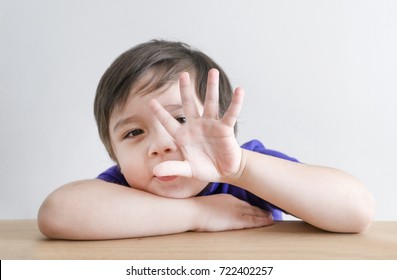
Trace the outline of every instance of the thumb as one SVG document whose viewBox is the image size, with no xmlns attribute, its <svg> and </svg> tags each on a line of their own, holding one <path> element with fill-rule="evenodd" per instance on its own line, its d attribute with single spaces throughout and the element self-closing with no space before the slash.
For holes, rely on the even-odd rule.
<svg viewBox="0 0 397 280">
<path fill-rule="evenodd" d="M 190 164 L 186 161 L 166 161 L 157 165 L 153 168 L 153 172 L 155 176 L 159 177 L 166 176 L 180 176 L 192 178 L 192 170 Z"/>
</svg>

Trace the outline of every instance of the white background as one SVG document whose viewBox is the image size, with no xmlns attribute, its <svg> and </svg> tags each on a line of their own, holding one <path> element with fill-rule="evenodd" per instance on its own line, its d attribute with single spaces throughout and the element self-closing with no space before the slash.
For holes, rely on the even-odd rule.
<svg viewBox="0 0 397 280">
<path fill-rule="evenodd" d="M 112 164 L 98 137 L 92 109 L 96 86 L 103 72 L 120 53 L 137 44 L 155 38 L 160 38 L 184 41 L 202 50 L 215 59 L 227 72 L 234 86 L 243 86 L 246 91 L 246 100 L 240 120 L 239 142 L 255 138 L 262 140 L 268 148 L 279 150 L 304 162 L 337 167 L 352 173 L 363 181 L 373 193 L 377 201 L 376 220 L 397 220 L 397 145 L 397 1 L 314 1 L 210 0 L 191 1 L 181 0 L 110 1 L 0 0 L 0 219 L 35 218 L 40 204 L 49 193 L 63 184 L 76 180 L 94 177 Z"/>
</svg>

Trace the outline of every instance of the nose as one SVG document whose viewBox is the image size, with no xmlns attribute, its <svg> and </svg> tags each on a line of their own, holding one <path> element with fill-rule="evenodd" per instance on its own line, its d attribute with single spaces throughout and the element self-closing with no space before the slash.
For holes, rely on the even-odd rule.
<svg viewBox="0 0 397 280">
<path fill-rule="evenodd" d="M 177 150 L 177 146 L 174 140 L 170 134 L 162 127 L 158 127 L 154 133 L 152 133 L 151 138 L 149 149 L 148 151 L 149 157 L 163 156 L 163 155 L 174 152 Z"/>
</svg>

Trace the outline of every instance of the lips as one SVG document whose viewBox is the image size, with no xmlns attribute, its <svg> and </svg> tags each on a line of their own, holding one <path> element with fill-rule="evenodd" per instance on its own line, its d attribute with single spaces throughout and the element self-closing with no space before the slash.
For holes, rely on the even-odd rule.
<svg viewBox="0 0 397 280">
<path fill-rule="evenodd" d="M 171 181 L 177 178 L 179 176 L 163 176 L 159 177 L 155 177 L 162 181 L 167 182 L 167 181 Z"/>
</svg>

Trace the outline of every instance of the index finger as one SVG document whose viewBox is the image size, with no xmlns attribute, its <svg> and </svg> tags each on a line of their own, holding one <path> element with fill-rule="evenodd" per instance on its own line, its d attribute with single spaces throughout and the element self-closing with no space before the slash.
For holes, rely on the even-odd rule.
<svg viewBox="0 0 397 280">
<path fill-rule="evenodd" d="M 180 126 L 181 125 L 175 118 L 171 116 L 169 112 L 163 108 L 163 107 L 156 99 L 152 99 L 150 102 L 150 107 L 152 111 L 153 111 L 160 122 L 167 131 L 173 138 L 175 134 L 175 133 Z"/>
</svg>

